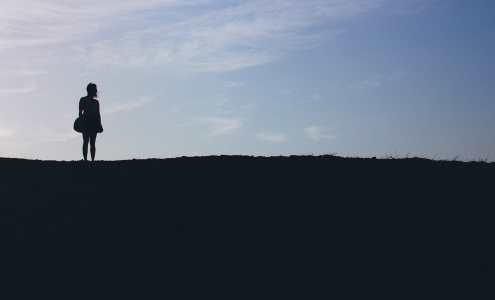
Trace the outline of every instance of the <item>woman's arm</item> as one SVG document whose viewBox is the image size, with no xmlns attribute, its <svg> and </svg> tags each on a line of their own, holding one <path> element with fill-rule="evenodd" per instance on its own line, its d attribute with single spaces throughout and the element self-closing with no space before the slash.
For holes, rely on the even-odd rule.
<svg viewBox="0 0 495 300">
<path fill-rule="evenodd" d="M 101 125 L 101 119 L 100 110 L 99 101 L 97 101 L 98 116 L 99 122 Z"/>
<path fill-rule="evenodd" d="M 83 109 L 83 98 L 81 98 L 79 102 L 79 117 L 83 116 L 82 115 Z"/>
</svg>

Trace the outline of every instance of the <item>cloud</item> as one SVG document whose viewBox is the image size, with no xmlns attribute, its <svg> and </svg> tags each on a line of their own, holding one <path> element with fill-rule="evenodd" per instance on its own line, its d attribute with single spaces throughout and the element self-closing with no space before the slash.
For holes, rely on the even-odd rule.
<svg viewBox="0 0 495 300">
<path fill-rule="evenodd" d="M 12 66 L 8 69 L 3 67 L 1 71 L 0 69 L 0 78 L 2 77 L 12 79 L 10 78 L 19 77 L 34 77 L 47 74 L 48 73 L 47 71 L 31 69 L 24 69 L 18 65 L 14 66 Z M 32 83 L 29 85 L 36 87 L 38 87 Z"/>
<path fill-rule="evenodd" d="M 127 66 L 131 61 L 134 66 L 154 64 L 181 65 L 175 70 L 191 72 L 223 72 L 267 63 L 279 58 L 288 50 L 311 48 L 340 33 L 340 29 L 322 31 L 322 30 L 307 31 L 311 28 L 325 22 L 323 14 L 316 15 L 316 5 L 313 0 L 306 3 L 299 1 L 243 1 L 212 5 L 204 5 L 199 9 L 191 9 L 191 13 L 175 12 L 175 18 L 164 18 L 154 22 L 152 26 L 125 32 L 117 38 L 96 43 L 86 49 L 88 54 L 84 59 L 89 66 L 114 67 Z"/>
<path fill-rule="evenodd" d="M 281 133 L 271 133 L 261 132 L 255 135 L 255 136 L 260 139 L 271 142 L 276 143 L 278 143 L 286 141 L 286 137 L 285 134 Z"/>
<path fill-rule="evenodd" d="M 377 6 L 380 1 L 366 1 L 362 0 L 346 1 L 297 0 L 275 1 L 254 0 L 248 1 L 226 1 L 222 2 L 169 0 L 143 1 L 134 0 L 124 1 L 101 1 L 91 0 L 78 2 L 57 0 L 39 2 L 34 0 L 4 0 L 0 13 L 0 49 L 25 48 L 44 46 L 65 43 L 68 47 L 59 49 L 80 49 L 68 56 L 77 55 L 80 63 L 91 69 L 152 67 L 166 65 L 175 71 L 192 72 L 223 72 L 267 63 L 277 59 L 290 50 L 312 48 L 343 32 L 341 28 L 330 29 L 321 26 L 332 20 L 363 14 Z"/>
<path fill-rule="evenodd" d="M 74 131 L 64 131 L 54 130 L 49 128 L 45 126 L 41 126 L 43 127 L 40 127 L 37 134 L 36 134 L 34 138 L 36 141 L 45 142 L 62 142 L 71 139 L 76 138 L 81 136 L 82 135 Z"/>
<path fill-rule="evenodd" d="M 392 81 L 400 79 L 407 75 L 408 72 L 407 72 L 400 70 L 396 70 L 386 75 L 380 74 L 376 74 L 371 76 L 371 77 L 364 81 L 360 83 L 355 84 L 351 84 L 350 87 L 351 90 L 360 90 L 379 87 L 386 81 Z"/>
<path fill-rule="evenodd" d="M 139 21 L 137 17 L 132 17 L 136 13 L 157 9 L 190 4 L 195 1 L 164 0 L 146 1 L 99 1 L 95 0 L 77 1 L 50 0 L 41 2 L 34 0 L 3 0 L 0 12 L 0 48 L 9 48 L 21 46 L 37 46 L 56 43 L 61 43 L 78 39 L 103 30 L 108 26 L 133 21 Z"/>
<path fill-rule="evenodd" d="M 20 75 L 31 76 L 37 76 L 46 74 L 49 73 L 45 71 L 33 70 L 22 70 L 18 72 Z"/>
<path fill-rule="evenodd" d="M 227 88 L 234 88 L 241 87 L 245 84 L 243 82 L 239 81 L 232 81 L 230 82 L 226 82 L 223 86 Z"/>
<path fill-rule="evenodd" d="M 307 103 L 313 103 L 320 102 L 322 100 L 322 96 L 320 92 L 318 91 L 316 91 L 305 100 L 300 102 Z"/>
<path fill-rule="evenodd" d="M 17 128 L 13 126 L 0 126 L 0 137 L 13 137 L 15 134 L 17 130 Z"/>
<path fill-rule="evenodd" d="M 223 72 L 261 65 L 277 60 L 290 51 L 313 48 L 346 31 L 341 21 L 373 12 L 379 8 L 400 7 L 400 11 L 405 11 L 425 0 L 413 0 L 401 1 L 401 5 L 396 5 L 394 0 L 295 0 L 275 1 L 257 0 L 235 1 L 179 0 L 135 0 L 119 1 L 115 0 L 99 1 L 95 0 L 79 1 L 48 0 L 44 1 L 30 0 L 3 0 L 0 12 L 0 61 L 12 61 L 12 53 L 16 53 L 14 66 L 22 62 L 38 60 L 53 64 L 58 61 L 65 64 L 76 62 L 91 71 L 165 67 L 168 72 L 184 75 L 203 72 Z M 33 48 L 37 55 L 33 57 Z"/>
<path fill-rule="evenodd" d="M 239 118 L 222 118 L 208 117 L 206 118 L 198 118 L 193 121 L 195 123 L 201 124 L 211 129 L 211 130 L 207 135 L 207 137 L 212 137 L 231 134 L 238 130 L 239 128 L 243 126 L 243 120 Z"/>
<path fill-rule="evenodd" d="M 222 98 L 216 102 L 217 107 L 218 106 L 221 106 L 225 104 L 231 100 L 228 98 Z"/>
<path fill-rule="evenodd" d="M 324 139 L 333 139 L 337 138 L 337 135 L 331 134 L 328 133 L 330 129 L 323 127 L 315 126 L 311 126 L 306 128 L 306 132 L 309 138 L 318 141 Z"/>
<path fill-rule="evenodd" d="M 117 112 L 122 111 L 133 109 L 144 105 L 151 101 L 154 98 L 150 96 L 145 96 L 147 97 L 141 97 L 135 101 L 122 103 L 111 103 L 106 107 L 102 110 L 102 113 L 107 114 L 112 114 Z"/>
<path fill-rule="evenodd" d="M 32 128 L 29 131 L 25 128 L 21 128 L 20 131 L 18 126 L 10 125 L 0 125 L 0 138 L 10 138 L 14 137 L 18 139 L 12 144 L 17 146 L 23 143 L 27 143 L 30 144 L 39 142 L 50 141 L 65 141 L 73 138 L 80 137 L 80 134 L 72 130 L 65 129 L 71 125 L 60 128 L 60 126 L 51 126 L 44 124 L 38 124 L 36 128 Z M 70 124 L 68 121 L 62 124 Z"/>
<path fill-rule="evenodd" d="M 21 94 L 34 92 L 38 88 L 37 85 L 33 84 L 26 84 L 22 86 L 17 88 L 0 88 L 0 94 Z"/>
</svg>

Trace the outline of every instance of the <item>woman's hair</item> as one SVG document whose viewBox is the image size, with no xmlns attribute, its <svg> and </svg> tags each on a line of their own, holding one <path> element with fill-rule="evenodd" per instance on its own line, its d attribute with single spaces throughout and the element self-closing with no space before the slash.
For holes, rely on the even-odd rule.
<svg viewBox="0 0 495 300">
<path fill-rule="evenodd" d="M 96 84 L 91 82 L 91 83 L 88 84 L 86 89 L 87 91 L 88 96 L 93 97 L 98 97 L 98 93 L 97 86 Z"/>
</svg>

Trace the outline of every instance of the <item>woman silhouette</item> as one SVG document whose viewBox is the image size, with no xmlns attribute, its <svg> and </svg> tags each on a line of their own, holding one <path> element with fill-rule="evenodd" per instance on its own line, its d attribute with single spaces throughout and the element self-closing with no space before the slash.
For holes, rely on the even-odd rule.
<svg viewBox="0 0 495 300">
<path fill-rule="evenodd" d="M 101 123 L 101 119 L 99 105 L 99 101 L 94 98 L 98 98 L 98 92 L 96 84 L 92 83 L 89 83 L 86 88 L 87 92 L 87 96 L 80 99 L 79 104 L 79 117 L 82 119 L 83 129 L 82 133 L 83 137 L 83 153 L 84 161 L 87 161 L 88 143 L 90 143 L 91 158 L 93 162 L 95 158 L 96 149 L 95 145 L 97 133 L 104 132 Z"/>
</svg>

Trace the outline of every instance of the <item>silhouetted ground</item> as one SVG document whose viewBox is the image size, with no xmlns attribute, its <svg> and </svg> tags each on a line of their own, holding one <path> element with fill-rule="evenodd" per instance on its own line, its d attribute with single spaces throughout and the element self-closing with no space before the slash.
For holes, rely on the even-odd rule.
<svg viewBox="0 0 495 300">
<path fill-rule="evenodd" d="M 495 164 L 432 161 L 423 159 L 376 160 L 340 158 L 332 156 L 262 157 L 219 156 L 210 157 L 86 163 L 0 159 L 0 299 L 494 299 L 495 265 Z"/>
</svg>

